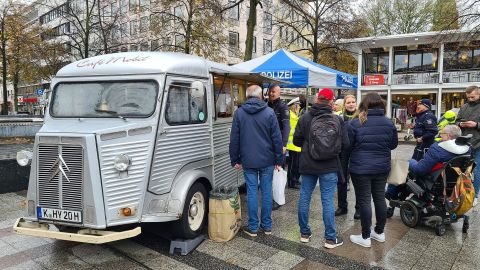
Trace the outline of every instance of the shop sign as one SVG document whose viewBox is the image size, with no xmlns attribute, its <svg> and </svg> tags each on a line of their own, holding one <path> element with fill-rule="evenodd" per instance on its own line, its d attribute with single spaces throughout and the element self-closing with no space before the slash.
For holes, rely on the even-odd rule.
<svg viewBox="0 0 480 270">
<path fill-rule="evenodd" d="M 37 102 L 37 98 L 23 98 L 23 102 L 30 103 L 35 103 Z"/>
<path fill-rule="evenodd" d="M 365 75 L 364 78 L 364 85 L 384 85 L 385 83 L 385 79 L 383 75 Z"/>
</svg>

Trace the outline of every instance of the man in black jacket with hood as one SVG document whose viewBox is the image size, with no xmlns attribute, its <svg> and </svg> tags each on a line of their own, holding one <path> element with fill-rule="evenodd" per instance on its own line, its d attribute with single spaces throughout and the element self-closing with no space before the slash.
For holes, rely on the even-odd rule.
<svg viewBox="0 0 480 270">
<path fill-rule="evenodd" d="M 334 95 L 332 90 L 326 88 L 319 91 L 315 104 L 300 118 L 295 131 L 293 139 L 294 145 L 302 148 L 299 164 L 299 170 L 302 178 L 298 208 L 298 216 L 301 236 L 300 241 L 304 243 L 309 242 L 312 233 L 308 224 L 311 196 L 318 181 L 319 182 L 323 212 L 323 220 L 325 227 L 325 248 L 334 248 L 343 244 L 343 240 L 336 235 L 333 197 L 336 190 L 338 178 L 338 173 L 341 169 L 341 165 L 337 156 L 329 159 L 318 160 L 313 158 L 310 153 L 310 131 L 314 118 L 319 115 L 328 114 L 338 118 L 341 128 L 340 132 L 342 148 L 348 150 L 349 144 L 348 133 L 342 119 L 338 116 L 332 114 L 332 107 L 334 99 Z M 336 134 L 331 136 L 337 136 Z"/>
</svg>

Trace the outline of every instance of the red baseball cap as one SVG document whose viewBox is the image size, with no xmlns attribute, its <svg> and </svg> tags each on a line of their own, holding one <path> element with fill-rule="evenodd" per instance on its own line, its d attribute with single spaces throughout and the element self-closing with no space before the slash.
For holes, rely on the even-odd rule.
<svg viewBox="0 0 480 270">
<path fill-rule="evenodd" d="M 322 97 L 327 100 L 333 100 L 334 98 L 334 94 L 332 90 L 328 88 L 324 88 L 322 89 L 318 92 L 317 97 Z"/>
</svg>

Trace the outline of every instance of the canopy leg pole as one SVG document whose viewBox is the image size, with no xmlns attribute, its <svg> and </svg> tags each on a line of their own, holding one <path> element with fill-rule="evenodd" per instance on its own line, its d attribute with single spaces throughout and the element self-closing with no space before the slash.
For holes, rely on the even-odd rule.
<svg viewBox="0 0 480 270">
<path fill-rule="evenodd" d="M 307 86 L 306 89 L 306 91 L 305 100 L 306 101 L 305 105 L 306 103 L 305 107 L 305 111 L 308 112 L 308 105 L 309 101 L 308 101 L 309 99 L 310 87 Z"/>
</svg>

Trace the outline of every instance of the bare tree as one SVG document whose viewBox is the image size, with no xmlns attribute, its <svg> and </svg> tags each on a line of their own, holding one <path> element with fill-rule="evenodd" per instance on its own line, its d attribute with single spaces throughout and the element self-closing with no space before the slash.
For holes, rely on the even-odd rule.
<svg viewBox="0 0 480 270">
<path fill-rule="evenodd" d="M 460 7 L 458 11 L 459 15 L 456 19 L 461 26 L 463 26 L 463 29 L 469 32 L 470 34 L 475 36 L 480 34 L 480 0 L 459 0 L 457 4 L 459 8 Z"/>
<path fill-rule="evenodd" d="M 158 49 L 178 51 L 188 54 L 194 54 L 215 60 L 222 60 L 224 56 L 223 52 L 226 45 L 226 37 L 223 25 L 223 18 L 217 13 L 221 6 L 221 0 L 184 0 L 180 1 L 166 0 L 159 0 L 151 3 L 151 17 L 150 28 L 155 46 L 152 46 L 152 50 Z"/>
<path fill-rule="evenodd" d="M 434 0 L 421 0 L 417 1 L 405 0 L 374 0 L 376 1 L 369 2 L 362 12 L 369 24 L 370 31 L 370 35 L 376 36 L 379 35 L 386 35 L 401 34 L 427 31 L 431 28 L 433 17 Z"/>
<path fill-rule="evenodd" d="M 0 6 L 0 55 L 2 63 L 2 70 L 1 68 L 2 76 L 2 84 L 3 102 L 2 107 L 1 114 L 5 115 L 8 114 L 8 104 L 7 98 L 8 94 L 7 87 L 7 75 L 8 77 L 7 68 L 7 52 L 10 40 L 10 38 L 7 32 L 8 17 L 11 15 L 13 7 L 13 2 L 9 1 Z"/>
<path fill-rule="evenodd" d="M 282 27 L 282 29 L 290 31 L 289 45 L 300 40 L 307 45 L 297 51 L 306 51 L 311 55 L 314 62 L 318 62 L 321 51 L 330 48 L 337 48 L 339 39 L 343 36 L 343 34 L 351 25 L 349 5 L 349 1 L 345 0 L 319 0 L 313 1 L 291 0 L 284 0 L 285 8 L 280 8 L 283 12 L 276 16 L 276 24 Z"/>
</svg>

